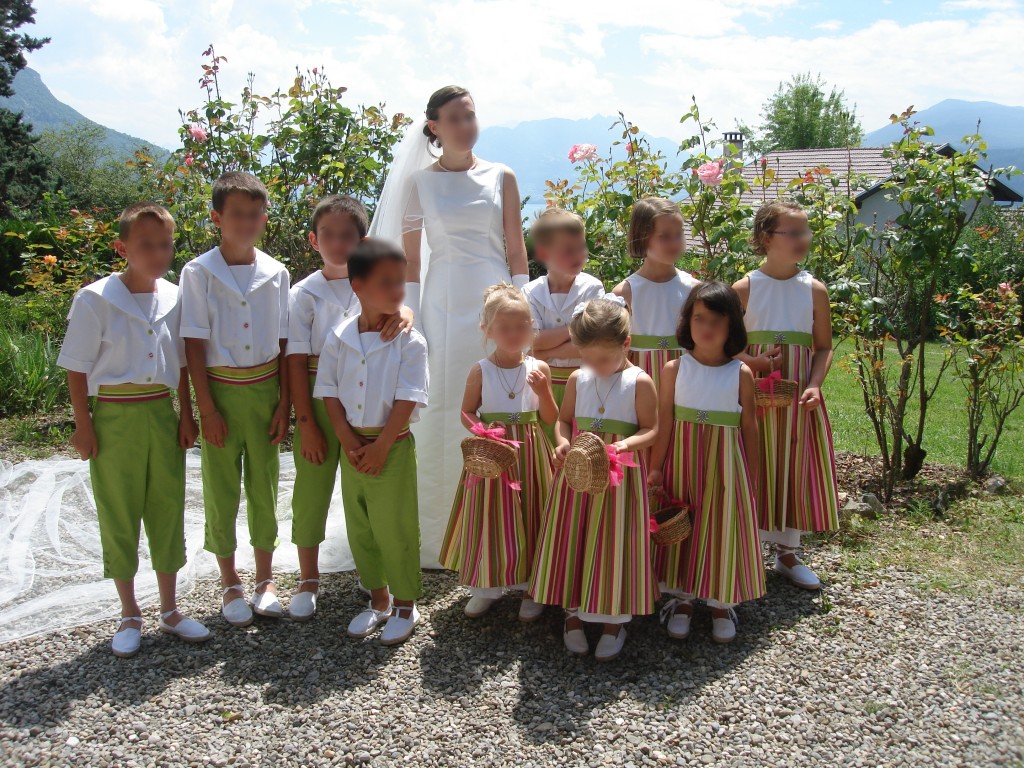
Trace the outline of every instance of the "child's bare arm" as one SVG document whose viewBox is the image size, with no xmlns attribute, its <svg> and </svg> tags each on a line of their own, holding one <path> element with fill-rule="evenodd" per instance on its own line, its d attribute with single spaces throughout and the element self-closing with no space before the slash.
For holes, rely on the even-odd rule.
<svg viewBox="0 0 1024 768">
<path fill-rule="evenodd" d="M 756 477 L 759 470 L 760 456 L 760 447 L 759 432 L 756 419 L 755 388 L 754 378 L 748 366 L 744 365 L 741 370 L 740 377 L 740 389 L 739 394 L 742 411 L 741 416 L 741 432 L 748 469 L 751 479 Z"/>
<path fill-rule="evenodd" d="M 667 362 L 663 369 L 661 377 L 661 388 L 658 394 L 658 434 L 652 450 L 648 482 L 651 487 L 661 487 L 663 483 L 663 469 L 668 456 L 669 445 L 674 417 L 674 402 L 675 384 L 679 369 L 678 359 Z"/>
<path fill-rule="evenodd" d="M 94 459 L 98 454 L 98 446 L 88 401 L 88 390 L 87 377 L 85 373 L 69 370 L 67 374 L 71 402 L 74 414 L 75 428 L 71 438 L 71 443 L 82 460 Z"/>
<path fill-rule="evenodd" d="M 615 444 L 620 452 L 630 452 L 644 449 L 654 444 L 658 435 L 658 396 L 652 379 L 646 373 L 642 373 L 637 377 L 635 401 L 639 429 L 635 434 Z"/>
<path fill-rule="evenodd" d="M 476 416 L 482 401 L 482 370 L 479 363 L 475 363 L 468 374 L 463 399 L 461 420 L 463 425 L 468 429 L 481 420 Z"/>
<path fill-rule="evenodd" d="M 218 411 L 212 396 L 206 369 L 206 341 L 198 338 L 185 338 L 185 346 L 187 367 L 196 395 L 196 401 L 200 415 L 203 439 L 216 447 L 223 447 L 228 430 L 226 423 Z"/>
</svg>

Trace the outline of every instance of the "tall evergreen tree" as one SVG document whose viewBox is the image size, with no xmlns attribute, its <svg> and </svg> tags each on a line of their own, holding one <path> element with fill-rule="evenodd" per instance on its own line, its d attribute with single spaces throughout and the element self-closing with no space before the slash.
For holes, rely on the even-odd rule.
<svg viewBox="0 0 1024 768">
<path fill-rule="evenodd" d="M 863 138 L 863 130 L 855 114 L 855 107 L 847 107 L 844 92 L 834 87 L 826 94 L 826 85 L 820 76 L 814 77 L 808 73 L 795 75 L 788 83 L 780 83 L 777 90 L 762 106 L 762 125 L 757 129 L 741 124 L 737 127 L 748 137 L 746 144 L 755 155 L 776 150 L 857 146 Z"/>
<path fill-rule="evenodd" d="M 37 138 L 31 134 L 31 126 L 23 122 L 21 114 L 0 108 L 0 216 L 9 216 L 14 208 L 26 207 L 38 201 L 44 192 L 52 188 L 46 161 L 35 145 Z M 14 76 L 27 65 L 24 54 L 38 49 L 48 42 L 48 38 L 33 37 L 18 31 L 21 27 L 34 21 L 35 11 L 30 0 L 0 0 L 0 96 L 12 96 Z"/>
</svg>

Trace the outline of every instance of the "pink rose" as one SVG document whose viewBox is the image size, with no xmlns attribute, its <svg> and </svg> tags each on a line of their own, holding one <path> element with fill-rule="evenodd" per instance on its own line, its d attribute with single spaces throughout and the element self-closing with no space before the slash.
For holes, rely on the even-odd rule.
<svg viewBox="0 0 1024 768">
<path fill-rule="evenodd" d="M 635 148 L 633 143 L 631 142 L 627 142 L 625 146 L 626 150 L 628 154 L 632 154 L 635 152 Z"/>
<path fill-rule="evenodd" d="M 1001 296 L 1006 296 L 1012 292 L 1012 286 L 1007 282 L 1001 282 L 998 287 L 998 291 Z"/>
<path fill-rule="evenodd" d="M 189 126 L 188 132 L 192 139 L 200 143 L 206 142 L 208 136 L 207 132 L 201 126 L 195 125 Z"/>
<path fill-rule="evenodd" d="M 701 182 L 707 186 L 717 186 L 721 184 L 723 175 L 723 162 L 721 159 L 716 161 L 704 163 L 697 168 L 696 172 Z"/>
<path fill-rule="evenodd" d="M 574 164 L 593 159 L 597 156 L 597 149 L 596 145 L 590 144 L 574 144 L 568 154 L 568 159 Z"/>
<path fill-rule="evenodd" d="M 190 153 L 186 153 L 184 157 L 184 162 L 186 166 L 191 166 L 194 162 L 194 156 Z"/>
</svg>

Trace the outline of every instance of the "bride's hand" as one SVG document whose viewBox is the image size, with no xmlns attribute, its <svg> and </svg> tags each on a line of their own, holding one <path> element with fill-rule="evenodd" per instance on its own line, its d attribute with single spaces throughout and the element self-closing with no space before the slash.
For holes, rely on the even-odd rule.
<svg viewBox="0 0 1024 768">
<path fill-rule="evenodd" d="M 394 338 L 400 333 L 407 332 L 413 327 L 414 321 L 414 314 L 410 308 L 403 306 L 400 312 L 386 317 L 382 322 L 380 329 L 381 339 L 384 341 L 389 341 Z"/>
</svg>

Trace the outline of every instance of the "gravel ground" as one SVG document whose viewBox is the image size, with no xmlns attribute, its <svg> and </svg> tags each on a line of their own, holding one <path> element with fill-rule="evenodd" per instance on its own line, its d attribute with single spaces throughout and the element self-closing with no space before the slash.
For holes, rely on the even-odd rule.
<svg viewBox="0 0 1024 768">
<path fill-rule="evenodd" d="M 561 645 L 559 615 L 553 608 L 534 626 L 516 623 L 517 600 L 505 599 L 483 620 L 470 621 L 461 614 L 465 596 L 448 574 L 427 575 L 422 623 L 412 641 L 394 650 L 341 636 L 348 619 L 361 605 L 352 574 L 326 576 L 320 614 L 309 624 L 262 620 L 245 630 L 231 629 L 214 612 L 216 585 L 206 582 L 181 601 L 184 608 L 210 625 L 216 638 L 194 647 L 155 632 L 156 611 L 147 611 L 142 652 L 132 660 L 116 660 L 107 649 L 112 625 L 102 624 L 0 647 L 0 764 L 11 765 L 162 766 L 477 765 L 979 766 L 1024 764 L 1024 666 L 1019 642 L 1024 633 L 1024 589 L 1004 590 L 995 601 L 918 589 L 911 575 L 882 571 L 868 584 L 839 569 L 833 553 L 823 548 L 812 554 L 815 568 L 834 575 L 821 595 L 799 591 L 771 575 L 767 599 L 740 607 L 739 637 L 730 647 L 710 641 L 710 618 L 700 610 L 689 641 L 670 641 L 651 616 L 633 621 L 623 657 L 609 665 L 567 656 Z"/>
</svg>

